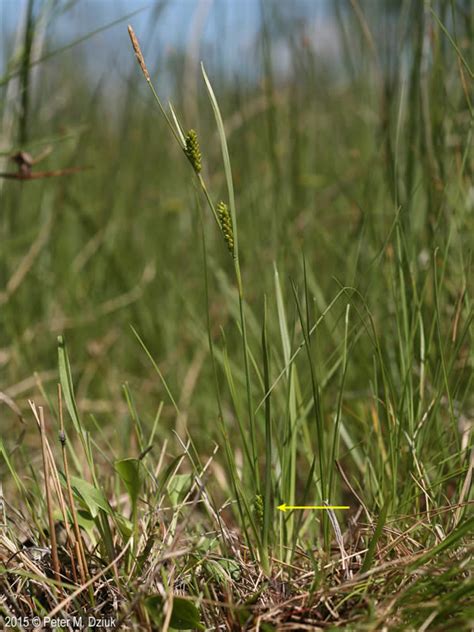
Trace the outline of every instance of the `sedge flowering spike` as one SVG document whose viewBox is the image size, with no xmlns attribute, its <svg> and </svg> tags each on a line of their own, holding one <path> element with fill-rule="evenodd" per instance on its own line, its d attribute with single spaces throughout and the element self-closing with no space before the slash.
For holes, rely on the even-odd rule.
<svg viewBox="0 0 474 632">
<path fill-rule="evenodd" d="M 263 527 L 264 517 L 264 500 L 261 494 L 257 494 L 254 499 L 253 507 L 254 511 L 255 517 L 260 527 Z"/>
<path fill-rule="evenodd" d="M 201 153 L 198 139 L 196 131 L 192 129 L 187 132 L 185 142 L 185 146 L 184 150 L 187 157 L 196 173 L 200 173 L 202 165 L 201 164 Z"/>
<path fill-rule="evenodd" d="M 139 65 L 144 75 L 149 84 L 151 81 L 150 77 L 144 58 L 139 42 L 132 27 L 129 24 L 128 29 L 129 35 L 137 60 Z"/>
<path fill-rule="evenodd" d="M 225 241 L 231 254 L 234 255 L 234 236 L 233 232 L 232 219 L 228 208 L 226 204 L 222 201 L 220 201 L 217 206 L 217 215 L 220 227 Z"/>
</svg>

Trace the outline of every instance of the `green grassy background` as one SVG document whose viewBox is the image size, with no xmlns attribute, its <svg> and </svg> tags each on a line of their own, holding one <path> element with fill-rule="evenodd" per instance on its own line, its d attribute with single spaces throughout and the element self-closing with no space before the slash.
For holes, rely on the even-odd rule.
<svg viewBox="0 0 474 632">
<path fill-rule="evenodd" d="M 28 182 L 3 181 L 1 192 L 0 311 L 0 387 L 24 412 L 25 426 L 7 406 L 2 407 L 2 435 L 6 449 L 22 472 L 40 455 L 26 400 L 48 401 L 54 416 L 57 373 L 57 335 L 66 336 L 79 412 L 97 447 L 97 466 L 110 467 L 101 450 L 118 458 L 139 456 L 137 421 L 147 436 L 162 402 L 152 456 L 168 438 L 172 455 L 180 449 L 173 430 L 184 440 L 189 434 L 203 463 L 219 444 L 209 484 L 218 499 L 235 498 L 235 480 L 240 479 L 243 513 L 225 514 L 244 529 L 252 528 L 255 497 L 271 498 L 272 506 L 294 499 L 321 502 L 320 463 L 331 486 L 330 501 L 350 503 L 352 515 L 359 505 L 333 464 L 335 457 L 372 515 L 405 516 L 453 505 L 453 509 L 435 520 L 420 539 L 426 546 L 437 543 L 435 525 L 449 533 L 467 514 L 455 504 L 469 499 L 472 368 L 470 279 L 472 275 L 473 194 L 472 167 L 472 45 L 474 25 L 470 2 L 333 2 L 329 13 L 339 42 L 338 55 L 328 58 L 316 53 L 302 25 L 279 13 L 277 3 L 262 3 L 263 22 L 256 47 L 258 77 L 236 75 L 214 61 L 225 47 L 225 37 L 215 43 L 214 55 L 202 56 L 224 120 L 234 180 L 248 342 L 251 407 L 253 411 L 286 365 L 287 353 L 300 345 L 306 329 L 320 318 L 308 355 L 304 347 L 273 391 L 267 419 L 263 405 L 255 415 L 254 428 L 261 481 L 270 462 L 271 486 L 252 480 L 244 457 L 250 434 L 239 308 L 232 261 L 188 165 L 155 105 L 136 64 L 114 89 L 92 91 L 78 51 L 74 47 L 39 66 L 41 81 L 30 84 L 32 68 L 13 56 L 2 87 L 5 98 L 10 74 L 19 72 L 19 96 L 28 91 L 28 106 L 17 108 L 6 154 L 24 148 L 35 154 L 50 143 L 54 150 L 43 167 L 90 166 L 79 175 Z M 186 56 L 177 51 L 156 61 L 152 50 L 144 49 L 157 93 L 171 97 L 184 129 L 197 129 L 203 157 L 203 174 L 214 202 L 228 199 L 218 131 L 198 65 L 187 75 Z M 256 548 L 280 545 L 279 553 L 296 541 L 304 547 L 329 533 L 306 516 L 296 536 L 294 520 L 263 524 Z M 159 367 L 180 410 L 179 415 L 130 326 L 135 328 Z M 226 439 L 222 436 L 208 336 L 213 342 Z M 289 72 L 279 73 L 274 44 L 285 40 L 289 53 Z M 132 53 L 124 22 L 117 30 L 116 46 Z M 267 374 L 261 354 L 265 298 Z M 204 272 L 202 230 L 206 243 L 208 304 Z M 26 272 L 12 292 L 8 288 L 24 264 Z M 317 437 L 320 423 L 324 444 Z"/>
</svg>

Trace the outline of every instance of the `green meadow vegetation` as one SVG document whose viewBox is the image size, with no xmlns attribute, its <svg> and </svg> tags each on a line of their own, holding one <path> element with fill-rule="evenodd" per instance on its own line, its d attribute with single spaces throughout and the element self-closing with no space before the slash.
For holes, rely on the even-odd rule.
<svg viewBox="0 0 474 632">
<path fill-rule="evenodd" d="M 470 0 L 334 0 L 327 10 L 339 53 L 327 56 L 315 49 L 310 27 L 292 19 L 291 4 L 261 1 L 256 60 L 243 60 L 241 73 L 223 63 L 226 37 L 193 58 L 193 45 L 158 56 L 149 43 L 162 15 L 173 3 L 155 5 L 144 32 L 133 32 L 134 16 L 103 28 L 115 32 L 120 82 L 110 87 L 105 72 L 96 89 L 85 67 L 98 33 L 92 31 L 80 42 L 50 42 L 48 28 L 69 4 L 29 0 L 25 22 L 8 44 L 8 62 L 1 77 L 0 288 L 0 622 L 4 629 L 32 630 L 36 616 L 46 630 L 67 619 L 71 629 L 95 629 L 94 617 L 109 629 L 146 630 L 470 630 L 474 625 L 472 449 L 472 251 L 474 229 L 473 126 L 474 14 Z M 284 70 L 279 69 L 282 42 L 287 52 Z"/>
</svg>

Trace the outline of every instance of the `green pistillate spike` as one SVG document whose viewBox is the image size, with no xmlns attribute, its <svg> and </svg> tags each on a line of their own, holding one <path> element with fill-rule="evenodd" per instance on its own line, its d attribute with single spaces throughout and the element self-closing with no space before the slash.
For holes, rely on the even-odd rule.
<svg viewBox="0 0 474 632">
<path fill-rule="evenodd" d="M 201 153 L 198 139 L 196 131 L 192 129 L 187 132 L 185 142 L 186 140 L 186 145 L 184 151 L 187 157 L 196 173 L 200 173 L 202 167 L 201 160 Z"/>
<path fill-rule="evenodd" d="M 222 201 L 220 201 L 217 206 L 217 215 L 220 227 L 225 241 L 231 254 L 234 255 L 234 239 L 233 232 L 232 219 L 227 205 Z"/>
</svg>

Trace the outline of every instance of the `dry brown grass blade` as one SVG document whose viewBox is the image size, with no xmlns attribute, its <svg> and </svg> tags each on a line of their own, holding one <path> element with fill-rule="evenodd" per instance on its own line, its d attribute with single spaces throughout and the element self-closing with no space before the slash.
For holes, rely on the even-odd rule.
<svg viewBox="0 0 474 632">
<path fill-rule="evenodd" d="M 82 583 L 86 582 L 89 576 L 87 563 L 82 538 L 79 527 L 75 505 L 72 492 L 66 449 L 66 437 L 64 429 L 64 425 L 61 384 L 58 384 L 58 405 L 60 424 L 60 440 L 62 451 L 64 470 L 68 495 L 69 506 L 73 522 L 73 526 L 75 535 L 75 540 L 74 544 L 79 565 Z"/>
<path fill-rule="evenodd" d="M 30 399 L 29 404 L 31 409 L 37 422 L 40 434 L 41 441 L 43 465 L 47 510 L 49 526 L 49 535 L 51 543 L 51 552 L 54 572 L 57 583 L 61 586 L 61 578 L 58 553 L 55 527 L 53 514 L 52 499 L 50 485 L 50 472 L 45 433 L 44 412 L 43 407 L 37 407 Z"/>
<path fill-rule="evenodd" d="M 41 179 L 75 174 L 91 168 L 86 166 L 84 167 L 74 167 L 57 170 L 37 172 L 25 173 L 0 172 L 0 178 L 24 181 Z"/>
</svg>

